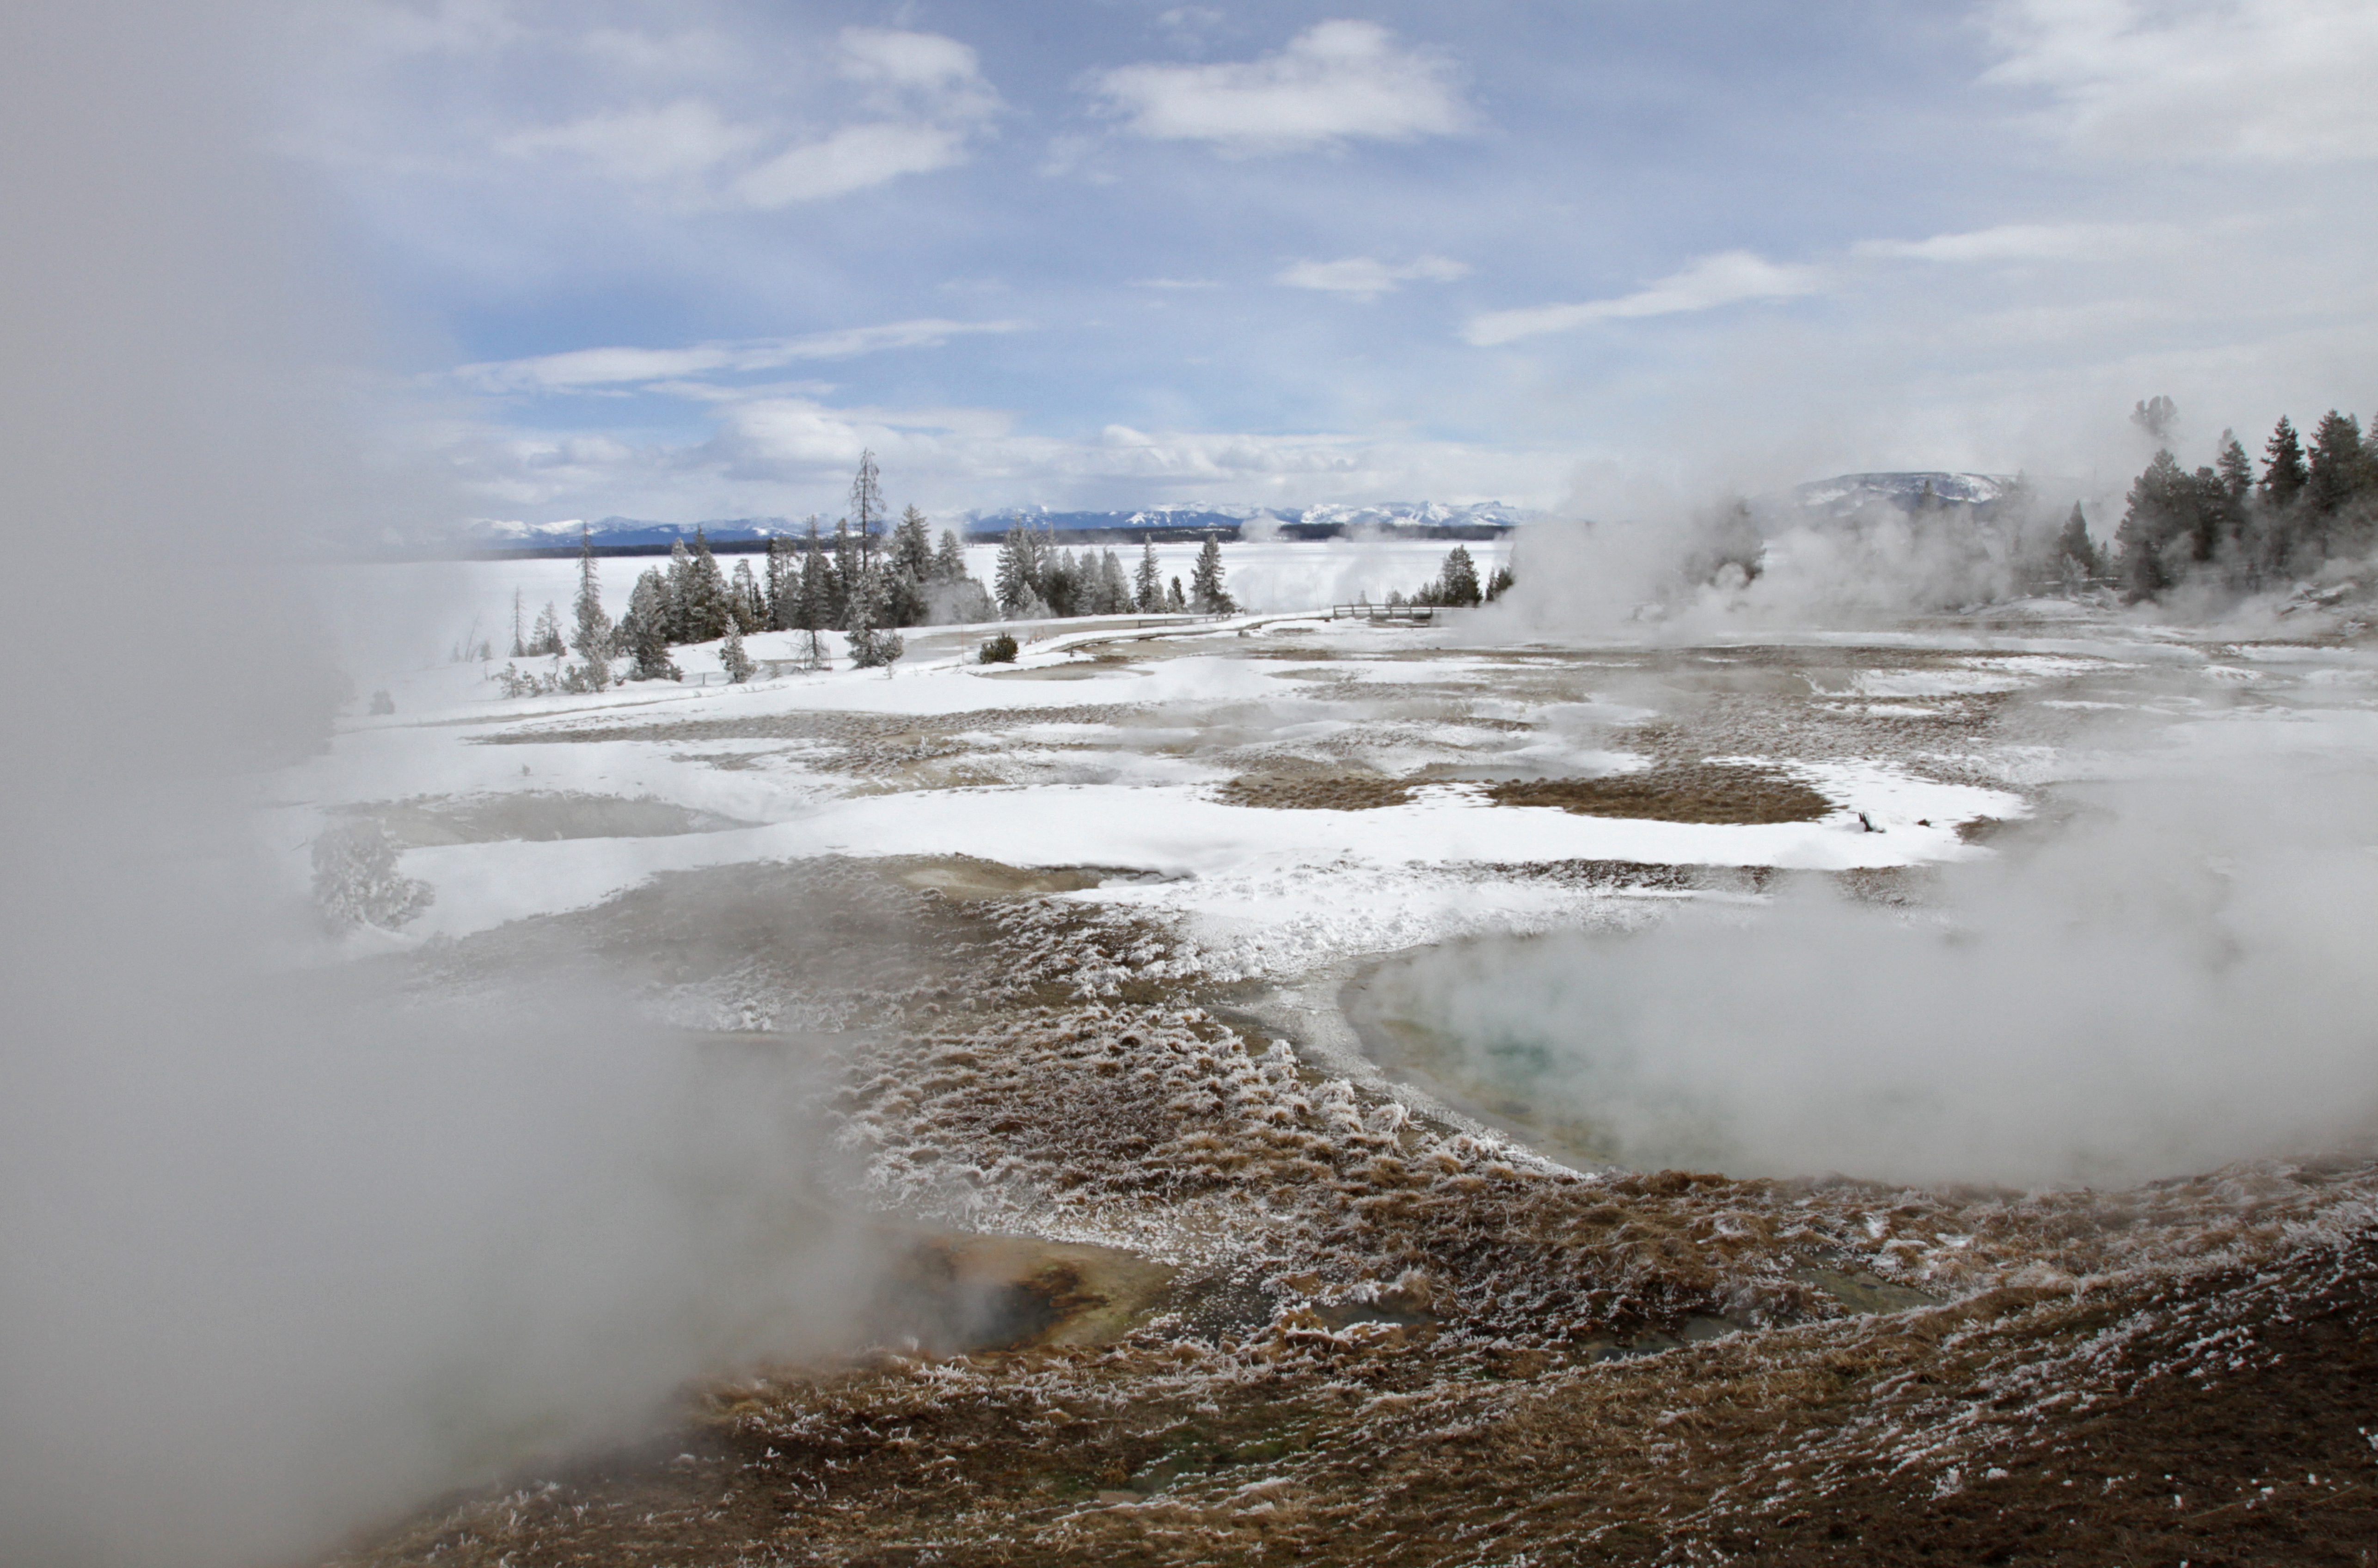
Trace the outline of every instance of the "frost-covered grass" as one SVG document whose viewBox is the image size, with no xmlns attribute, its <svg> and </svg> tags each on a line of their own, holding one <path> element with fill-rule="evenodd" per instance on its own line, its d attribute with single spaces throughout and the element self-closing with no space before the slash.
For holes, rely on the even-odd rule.
<svg viewBox="0 0 2378 1568">
<path fill-rule="evenodd" d="M 330 755 L 266 782 L 276 841 L 302 845 L 317 822 L 381 818 L 437 901 L 407 926 L 417 985 L 450 995 L 558 958 L 596 964 L 650 1014 L 688 1030 L 793 1043 L 833 1085 L 835 1191 L 903 1225 L 1121 1248 L 1179 1271 L 1159 1294 L 1074 1307 L 1121 1320 L 1101 1344 L 954 1356 L 895 1344 L 831 1365 L 753 1369 L 695 1392 L 668 1455 L 513 1481 L 402 1528 L 356 1562 L 918 1561 L 1421 1562 L 1834 1561 L 1848 1540 L 1955 1540 L 1960 1560 L 1987 1561 L 2048 1530 L 2176 1561 L 2292 1512 L 2349 1535 L 2366 1442 L 2324 1383 L 2324 1359 L 2351 1385 L 2378 1335 L 2368 1240 L 2378 1173 L 2365 1156 L 2253 1160 L 2113 1192 L 1573 1169 L 1434 1103 L 1323 1038 L 1350 965 L 1464 935 L 1629 929 L 1694 899 L 1746 916 L 1795 875 L 1921 923 L 1937 869 L 1989 856 L 1980 830 L 2036 814 L 2042 835 L 2087 808 L 2055 793 L 2081 782 L 2180 777 L 2245 754 L 2366 771 L 2378 750 L 2360 653 L 2290 661 L 2195 649 L 2064 634 L 2055 646 L 1952 633 L 1709 650 L 1496 642 L 1483 620 L 1417 632 L 1307 623 L 1230 624 L 1143 643 L 1048 637 L 995 674 L 928 644 L 897 671 L 503 702 L 460 685 L 348 723 Z M 1686 779 L 1719 795 L 1736 775 L 1820 796 L 1821 814 L 1779 822 L 1582 815 L 1495 785 L 1552 776 L 1598 803 L 1633 798 L 1591 781 Z"/>
</svg>

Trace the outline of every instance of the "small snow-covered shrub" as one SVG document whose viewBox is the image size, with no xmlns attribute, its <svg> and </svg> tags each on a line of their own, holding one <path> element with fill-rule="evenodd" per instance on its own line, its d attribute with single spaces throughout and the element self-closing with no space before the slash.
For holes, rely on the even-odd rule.
<svg viewBox="0 0 2378 1568">
<path fill-rule="evenodd" d="M 605 690 L 611 682 L 607 661 L 594 660 L 583 664 L 572 664 L 565 667 L 561 673 L 558 688 L 560 692 L 574 694 L 593 694 Z"/>
<path fill-rule="evenodd" d="M 860 668 L 887 667 L 902 656 L 905 650 L 903 639 L 896 633 L 861 627 L 848 632 L 848 642 L 853 664 Z"/>
<path fill-rule="evenodd" d="M 747 683 L 756 672 L 757 666 L 745 649 L 742 636 L 739 627 L 730 625 L 722 646 L 721 662 L 731 684 Z"/>
<path fill-rule="evenodd" d="M 492 677 L 498 685 L 506 698 L 514 698 L 549 694 L 560 689 L 560 677 L 556 674 L 520 670 L 515 664 L 508 663 L 502 670 L 495 672 Z"/>
<path fill-rule="evenodd" d="M 402 875 L 397 868 L 398 847 L 383 823 L 374 819 L 330 827 L 316 838 L 312 846 L 313 896 L 325 920 L 338 930 L 366 925 L 392 930 L 416 916 L 434 901 L 434 890 L 426 882 Z"/>
<path fill-rule="evenodd" d="M 979 652 L 978 662 L 985 664 L 1015 662 L 1018 654 L 1018 645 L 1013 635 L 1003 633 L 983 642 Z"/>
</svg>

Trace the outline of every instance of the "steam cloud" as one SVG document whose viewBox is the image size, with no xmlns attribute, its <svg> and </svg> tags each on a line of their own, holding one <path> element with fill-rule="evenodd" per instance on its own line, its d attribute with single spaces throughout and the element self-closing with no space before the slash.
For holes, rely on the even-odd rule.
<svg viewBox="0 0 2378 1568">
<path fill-rule="evenodd" d="M 864 1290 L 868 1250 L 809 1203 L 799 1083 L 755 1064 L 699 1063 L 680 1042 L 649 1037 L 581 980 L 448 1009 L 406 1006 L 305 966 L 321 939 L 267 868 L 248 822 L 258 772 L 325 743 L 336 677 L 298 583 L 276 566 L 295 522 L 366 512 L 321 364 L 354 360 L 366 334 L 289 193 L 276 188 L 238 107 L 261 96 L 242 67 L 284 17 L 266 7 L 97 3 L 9 7 L 0 20 L 0 177 L 12 234 L 0 255 L 0 463 L 13 557 L 4 592 L 15 656 L 0 761 L 0 1563 L 200 1567 L 319 1550 L 339 1532 L 549 1442 L 611 1430 L 724 1356 L 815 1349 Z"/>
<path fill-rule="evenodd" d="M 1534 1119 L 1569 1123 L 1616 1162 L 1779 1176 L 1839 1172 L 1886 1179 L 2109 1184 L 2193 1172 L 2239 1157 L 2311 1153 L 2378 1124 L 2378 979 L 2362 951 L 2378 913 L 2378 856 L 2370 842 L 2378 789 L 2364 776 L 2243 773 L 2157 778 L 2098 791 L 2091 813 L 2033 851 L 1948 871 L 1943 910 L 1910 916 L 1803 889 L 1756 913 L 1703 911 L 1627 937 L 1559 936 L 1435 953 L 1383 978 L 1382 1006 L 1465 1043 L 1458 1071 L 1485 1095 L 1526 1102 Z"/>
</svg>

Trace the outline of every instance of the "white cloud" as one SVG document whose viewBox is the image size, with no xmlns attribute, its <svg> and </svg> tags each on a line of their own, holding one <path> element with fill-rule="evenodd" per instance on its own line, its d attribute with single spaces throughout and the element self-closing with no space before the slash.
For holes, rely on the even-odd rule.
<svg viewBox="0 0 2378 1568">
<path fill-rule="evenodd" d="M 792 147 L 739 177 L 733 187 L 738 197 L 751 206 L 764 209 L 841 196 L 909 174 L 927 173 L 963 162 L 968 139 L 965 132 L 944 126 L 921 123 L 880 122 L 847 127 L 823 139 Z"/>
<path fill-rule="evenodd" d="M 1467 275 L 1471 269 L 1466 264 L 1431 254 L 1398 265 L 1362 256 L 1326 262 L 1301 259 L 1279 271 L 1273 281 L 1279 284 L 1339 293 L 1367 301 L 1394 291 L 1408 281 L 1449 281 Z"/>
<path fill-rule="evenodd" d="M 2312 162 L 2378 158 L 2378 6 L 2359 0 L 2003 0 L 1990 13 L 1991 34 L 2005 56 L 1984 79 L 2046 90 L 2056 102 L 2050 123 L 2084 146 L 2141 159 L 2233 159 L 2260 162 Z"/>
<path fill-rule="evenodd" d="M 1134 281 L 1129 286 L 1133 287 L 1169 291 L 1218 289 L 1223 286 L 1219 280 L 1189 278 L 1154 277 Z"/>
<path fill-rule="evenodd" d="M 1547 505 L 1564 493 L 1576 461 L 1568 451 L 1369 435 L 1143 430 L 1114 424 L 1084 437 L 1019 432 L 1015 413 L 998 408 L 838 407 L 811 397 L 767 395 L 717 406 L 715 434 L 690 444 L 643 446 L 494 427 L 444 432 L 438 455 L 483 507 L 513 515 L 795 515 L 833 507 L 861 449 L 873 449 L 900 495 L 931 509 L 1023 504 L 1104 507 L 1176 502 L 1291 507 L 1322 503 L 1500 498 L 1522 505 Z"/>
<path fill-rule="evenodd" d="M 463 365 L 452 373 L 455 380 L 482 391 L 561 391 L 630 386 L 724 372 L 746 374 L 805 360 L 840 358 L 888 349 L 935 346 L 955 336 L 1016 331 L 1027 325 L 1017 321 L 964 322 L 928 318 L 903 321 L 799 337 L 704 343 L 672 349 L 602 347 L 510 361 Z"/>
<path fill-rule="evenodd" d="M 1569 329 L 1604 320 L 1638 318 L 1699 311 L 1746 301 L 1786 298 L 1813 293 L 1823 284 L 1823 274 L 1816 268 L 1773 263 L 1745 250 L 1711 255 L 1634 293 L 1594 301 L 1529 307 L 1484 313 L 1472 318 L 1465 327 L 1465 339 L 1476 346 L 1494 346 L 1533 336 Z"/>
<path fill-rule="evenodd" d="M 988 90 L 979 74 L 978 56 L 971 47 L 943 35 L 854 27 L 844 29 L 838 38 L 841 73 L 849 79 L 978 102 Z"/>
<path fill-rule="evenodd" d="M 2098 260 L 2131 254 L 2152 245 L 2178 243 L 2177 232 L 2161 226 L 2087 223 L 2008 224 L 1984 230 L 1937 235 L 1917 241 L 1873 240 L 1860 242 L 1851 249 L 1854 256 L 1877 259 L 1960 263 L 2073 259 Z"/>
<path fill-rule="evenodd" d="M 1431 54 L 1402 47 L 1388 30 L 1370 22 L 1333 19 L 1310 28 L 1279 53 L 1249 62 L 1204 65 L 1137 65 L 1107 71 L 1098 78 L 1096 90 L 1135 134 L 1155 138 L 1208 141 L 1234 152 L 1281 151 L 1328 145 L 1353 138 L 1400 140 L 1462 131 L 1471 121 L 1447 64 Z"/>
<path fill-rule="evenodd" d="M 782 128 L 731 121 L 707 102 L 689 97 L 662 107 L 602 112 L 556 126 L 518 132 L 496 143 L 498 152 L 516 157 L 560 155 L 579 159 L 613 178 L 643 185 L 674 184 L 679 198 L 701 206 L 723 200 L 763 209 L 839 197 L 907 175 L 962 164 L 1002 106 L 969 46 L 942 35 L 851 27 L 838 35 L 836 71 L 858 90 L 858 107 L 869 116 L 786 146 Z"/>
<path fill-rule="evenodd" d="M 711 104 L 689 98 L 661 108 L 594 114 L 561 125 L 518 133 L 497 143 L 497 151 L 515 158 L 560 153 L 587 159 L 620 177 L 642 184 L 698 174 L 745 152 L 761 139 L 756 128 L 728 124 Z"/>
</svg>

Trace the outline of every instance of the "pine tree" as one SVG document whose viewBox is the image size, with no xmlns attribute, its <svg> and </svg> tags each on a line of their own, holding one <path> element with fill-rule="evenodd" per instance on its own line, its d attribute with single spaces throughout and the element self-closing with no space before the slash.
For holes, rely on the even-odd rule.
<svg viewBox="0 0 2378 1568">
<path fill-rule="evenodd" d="M 2075 501 L 2071 514 L 2059 535 L 2056 549 L 2056 570 L 2068 590 L 2078 588 L 2102 573 L 2102 562 L 2091 539 L 2081 502 Z"/>
<path fill-rule="evenodd" d="M 1136 609 L 1144 613 L 1158 613 L 1163 608 L 1163 598 L 1158 560 L 1153 538 L 1143 541 L 1143 551 L 1134 576 L 1134 603 Z"/>
<path fill-rule="evenodd" d="M 554 603 L 548 602 L 534 623 L 526 651 L 528 656 L 560 656 L 565 651 L 558 612 Z"/>
<path fill-rule="evenodd" d="M 580 586 L 575 606 L 575 636 L 572 646 L 584 663 L 583 678 L 593 690 L 599 691 L 609 686 L 609 660 L 612 651 L 611 623 L 602 608 L 599 578 L 591 542 L 591 530 L 582 526 L 580 569 Z"/>
<path fill-rule="evenodd" d="M 721 649 L 721 662 L 731 685 L 748 682 L 757 666 L 746 651 L 740 628 L 737 623 L 730 621 Z"/>
<path fill-rule="evenodd" d="M 512 637 L 509 657 L 514 660 L 527 656 L 527 648 L 524 637 L 523 621 L 523 605 L 522 590 L 516 585 L 512 602 Z"/>
<path fill-rule="evenodd" d="M 628 679 L 634 681 L 681 679 L 681 674 L 669 654 L 669 609 L 667 585 L 659 569 L 648 569 L 640 575 L 631 592 L 629 610 L 620 626 L 633 666 Z"/>
<path fill-rule="evenodd" d="M 667 640 L 674 645 L 701 640 L 695 630 L 692 610 L 695 595 L 692 586 L 693 566 L 691 554 L 682 537 L 673 541 L 665 582 L 667 604 Z"/>
<path fill-rule="evenodd" d="M 2333 409 L 2324 415 L 2315 430 L 2307 465 L 2304 493 L 2312 509 L 2324 517 L 2335 517 L 2364 486 L 2364 461 L 2359 421 L 2353 416 Z"/>
<path fill-rule="evenodd" d="M 913 581 L 920 584 L 931 579 L 934 571 L 934 556 L 928 521 L 920 509 L 912 506 L 907 508 L 894 533 L 890 553 L 895 565 L 907 572 Z"/>
<path fill-rule="evenodd" d="M 853 536 L 848 517 L 837 520 L 835 544 L 834 570 L 831 581 L 833 624 L 839 625 L 848 618 L 854 593 L 859 588 L 866 562 L 864 548 Z"/>
<path fill-rule="evenodd" d="M 1448 553 L 1442 566 L 1436 586 L 1437 592 L 1436 603 L 1450 606 L 1474 606 L 1482 601 L 1483 596 L 1474 563 L 1465 546 L 1458 544 Z"/>
<path fill-rule="evenodd" d="M 1171 579 L 1165 607 L 1170 613 L 1184 613 L 1188 608 L 1188 604 L 1183 594 L 1180 578 L 1176 575 Z"/>
<path fill-rule="evenodd" d="M 687 584 L 691 601 L 685 609 L 692 641 L 710 641 L 724 636 L 733 620 L 733 607 L 727 585 L 701 526 L 697 526 Z"/>
<path fill-rule="evenodd" d="M 1040 599 L 1034 553 L 1027 530 L 1020 523 L 1010 526 L 1000 547 L 994 576 L 994 596 L 1002 613 L 1006 618 L 1022 618 Z"/>
<path fill-rule="evenodd" d="M 808 659 L 812 669 L 824 664 L 818 633 L 835 624 L 832 570 L 826 557 L 816 515 L 812 514 L 807 521 L 807 536 L 793 626 L 808 634 Z"/>
<path fill-rule="evenodd" d="M 1236 603 L 1224 588 L 1224 570 L 1217 534 L 1208 531 L 1193 568 L 1190 602 L 1197 613 L 1208 615 L 1229 615 L 1238 610 Z"/>
<path fill-rule="evenodd" d="M 934 557 L 931 581 L 937 582 L 955 582 L 964 581 L 968 575 L 963 545 L 955 530 L 944 530 Z"/>
<path fill-rule="evenodd" d="M 2216 462 L 2217 471 L 2225 486 L 2234 500 L 2242 505 L 2253 489 L 2253 476 L 2250 458 L 2232 430 L 2224 430 Z"/>
<path fill-rule="evenodd" d="M 883 629 L 883 603 L 885 590 L 884 570 L 879 565 L 863 567 L 851 592 L 845 629 L 854 665 L 860 668 L 887 667 L 903 655 L 903 640 L 896 633 Z"/>
<path fill-rule="evenodd" d="M 880 484 L 880 473 L 871 450 L 864 450 L 851 487 L 852 519 L 856 525 L 860 557 L 865 562 L 872 559 L 874 535 L 886 517 Z"/>
<path fill-rule="evenodd" d="M 1485 603 L 1492 604 L 1497 601 L 1515 585 L 1515 577 L 1509 565 L 1500 565 L 1493 572 L 1484 590 L 1483 598 Z"/>
<path fill-rule="evenodd" d="M 1098 614 L 1115 615 L 1128 612 L 1133 606 L 1133 593 L 1115 551 L 1109 549 L 1101 553 L 1099 569 L 1099 596 Z"/>
<path fill-rule="evenodd" d="M 766 604 L 747 557 L 738 557 L 728 586 L 728 604 L 731 626 L 736 631 L 746 634 L 763 629 L 767 627 Z"/>
<path fill-rule="evenodd" d="M 2307 483 L 2308 473 L 2299 437 L 2289 420 L 2284 414 L 2279 420 L 2265 448 L 2265 472 L 2262 486 L 2263 497 L 2274 507 L 2284 510 L 2292 505 Z"/>
<path fill-rule="evenodd" d="M 2198 487 L 2180 467 L 2168 449 L 2162 449 L 2136 481 L 2128 495 L 2125 517 L 2116 532 L 2116 573 L 2130 602 L 2153 597 L 2178 582 L 2181 564 L 2192 557 L 2198 531 Z M 2199 471 L 2207 481 L 2214 477 L 2210 469 Z"/>
<path fill-rule="evenodd" d="M 791 629 L 798 590 L 798 575 L 787 543 L 780 533 L 770 537 L 767 546 L 764 595 L 766 629 L 776 631 Z"/>
<path fill-rule="evenodd" d="M 1077 603 L 1080 577 L 1071 549 L 1060 549 L 1046 558 L 1041 574 L 1041 595 L 1052 614 L 1059 616 L 1070 616 L 1078 613 Z"/>
<path fill-rule="evenodd" d="M 882 581 L 881 611 L 883 625 L 902 627 L 922 625 L 928 618 L 925 582 L 891 551 L 886 554 L 895 556 L 877 569 Z"/>
</svg>

